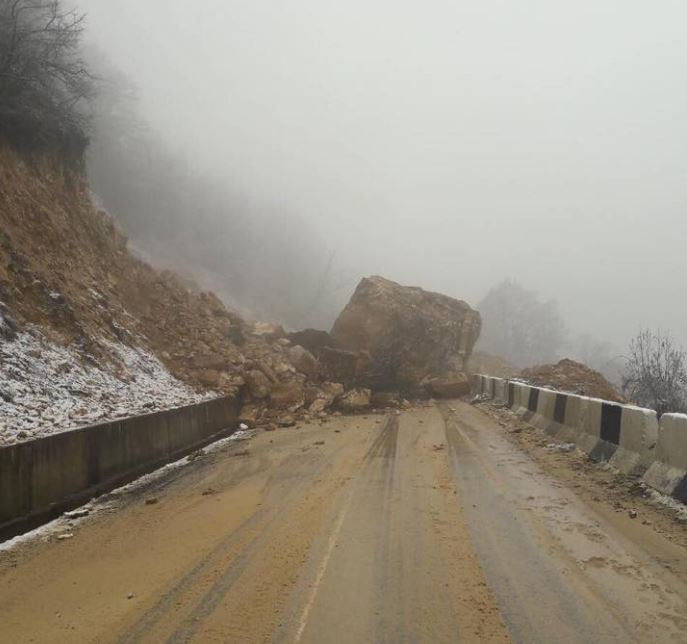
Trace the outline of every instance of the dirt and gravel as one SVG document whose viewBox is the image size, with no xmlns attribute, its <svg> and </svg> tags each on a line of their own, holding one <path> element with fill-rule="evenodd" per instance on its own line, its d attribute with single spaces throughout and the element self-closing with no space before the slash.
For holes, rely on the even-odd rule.
<svg viewBox="0 0 687 644">
<path fill-rule="evenodd" d="M 541 365 L 522 370 L 519 377 L 533 385 L 549 387 L 562 391 L 622 403 L 628 402 L 605 377 L 600 373 L 591 369 L 584 364 L 565 358 L 555 364 Z"/>
<path fill-rule="evenodd" d="M 257 434 L 253 439 L 224 446 L 147 483 L 103 500 L 103 510 L 43 532 L 41 537 L 0 551 L 0 610 L 4 637 L 13 642 L 456 642 L 573 642 L 684 641 L 687 588 L 685 545 L 679 524 L 664 532 L 658 510 L 639 504 L 636 519 L 616 509 L 611 491 L 597 482 L 595 470 L 573 469 L 560 460 L 571 455 L 538 445 L 534 435 L 501 412 L 453 401 L 384 414 L 340 418 Z"/>
</svg>

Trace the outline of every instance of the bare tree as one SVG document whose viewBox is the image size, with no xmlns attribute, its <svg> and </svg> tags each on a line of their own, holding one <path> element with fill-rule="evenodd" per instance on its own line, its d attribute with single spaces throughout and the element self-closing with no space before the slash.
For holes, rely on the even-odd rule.
<svg viewBox="0 0 687 644">
<path fill-rule="evenodd" d="M 643 330 L 631 341 L 630 352 L 622 377 L 622 388 L 626 396 L 638 404 L 656 410 L 659 415 L 668 412 L 683 412 L 687 410 L 687 356 L 682 348 L 676 347 L 670 335 L 660 332 L 652 332 L 648 330 Z"/>
<path fill-rule="evenodd" d="M 74 11 L 64 10 L 57 0 L 0 0 L 0 131 L 13 142 L 26 146 L 32 146 L 58 143 L 62 146 L 84 148 L 87 140 L 86 104 L 92 93 L 91 78 L 81 58 L 79 46 L 84 24 L 84 16 Z"/>
</svg>

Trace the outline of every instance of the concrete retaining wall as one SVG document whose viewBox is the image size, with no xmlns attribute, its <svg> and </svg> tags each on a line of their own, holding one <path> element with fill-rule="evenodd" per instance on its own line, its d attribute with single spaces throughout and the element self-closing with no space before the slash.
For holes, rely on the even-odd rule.
<svg viewBox="0 0 687 644">
<path fill-rule="evenodd" d="M 654 459 L 644 476 L 644 480 L 653 487 L 682 501 L 687 503 L 687 415 L 681 414 L 665 414 L 661 417 Z"/>
<path fill-rule="evenodd" d="M 84 427 L 15 445 L 0 448 L 0 540 L 32 528 L 93 497 L 115 488 L 182 456 L 222 436 L 231 434 L 235 430 L 239 409 L 239 399 L 223 397 L 186 407 Z"/>
<path fill-rule="evenodd" d="M 687 414 L 664 414 L 659 421 L 653 410 L 530 386 L 519 382 L 485 376 L 475 376 L 472 381 L 476 393 L 483 394 L 504 403 L 525 420 L 559 440 L 574 443 L 594 460 L 607 462 L 626 474 L 641 476 L 648 485 L 687 503 Z"/>
</svg>

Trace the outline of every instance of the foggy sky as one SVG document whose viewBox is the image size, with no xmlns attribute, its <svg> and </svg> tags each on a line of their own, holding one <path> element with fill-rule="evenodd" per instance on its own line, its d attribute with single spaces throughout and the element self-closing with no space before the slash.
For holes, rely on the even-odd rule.
<svg viewBox="0 0 687 644">
<path fill-rule="evenodd" d="M 337 254 L 337 262 L 362 275 L 374 273 L 462 298 L 475 305 L 492 285 L 508 277 L 559 301 L 569 327 L 623 345 L 643 325 L 663 327 L 687 345 L 687 312 L 683 282 L 687 269 L 687 159 L 685 142 L 687 105 L 687 4 L 678 1 L 596 0 L 569 2 L 346 0 L 239 1 L 235 0 L 80 0 L 79 7 L 88 13 L 88 40 L 95 41 L 139 86 L 145 115 L 198 168 L 239 189 L 311 220 Z"/>
</svg>

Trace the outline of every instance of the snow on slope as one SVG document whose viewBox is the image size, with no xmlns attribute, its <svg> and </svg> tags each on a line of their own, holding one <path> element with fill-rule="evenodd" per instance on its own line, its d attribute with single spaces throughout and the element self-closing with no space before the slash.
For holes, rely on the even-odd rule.
<svg viewBox="0 0 687 644">
<path fill-rule="evenodd" d="M 11 341 L 0 340 L 0 445 L 11 444 L 93 423 L 190 404 L 218 395 L 212 393 L 198 394 L 187 385 L 175 379 L 153 354 L 142 349 L 106 341 L 101 341 L 121 366 L 99 367 L 89 363 L 77 349 L 58 346 L 48 341 L 36 330 L 20 333 Z"/>
</svg>

